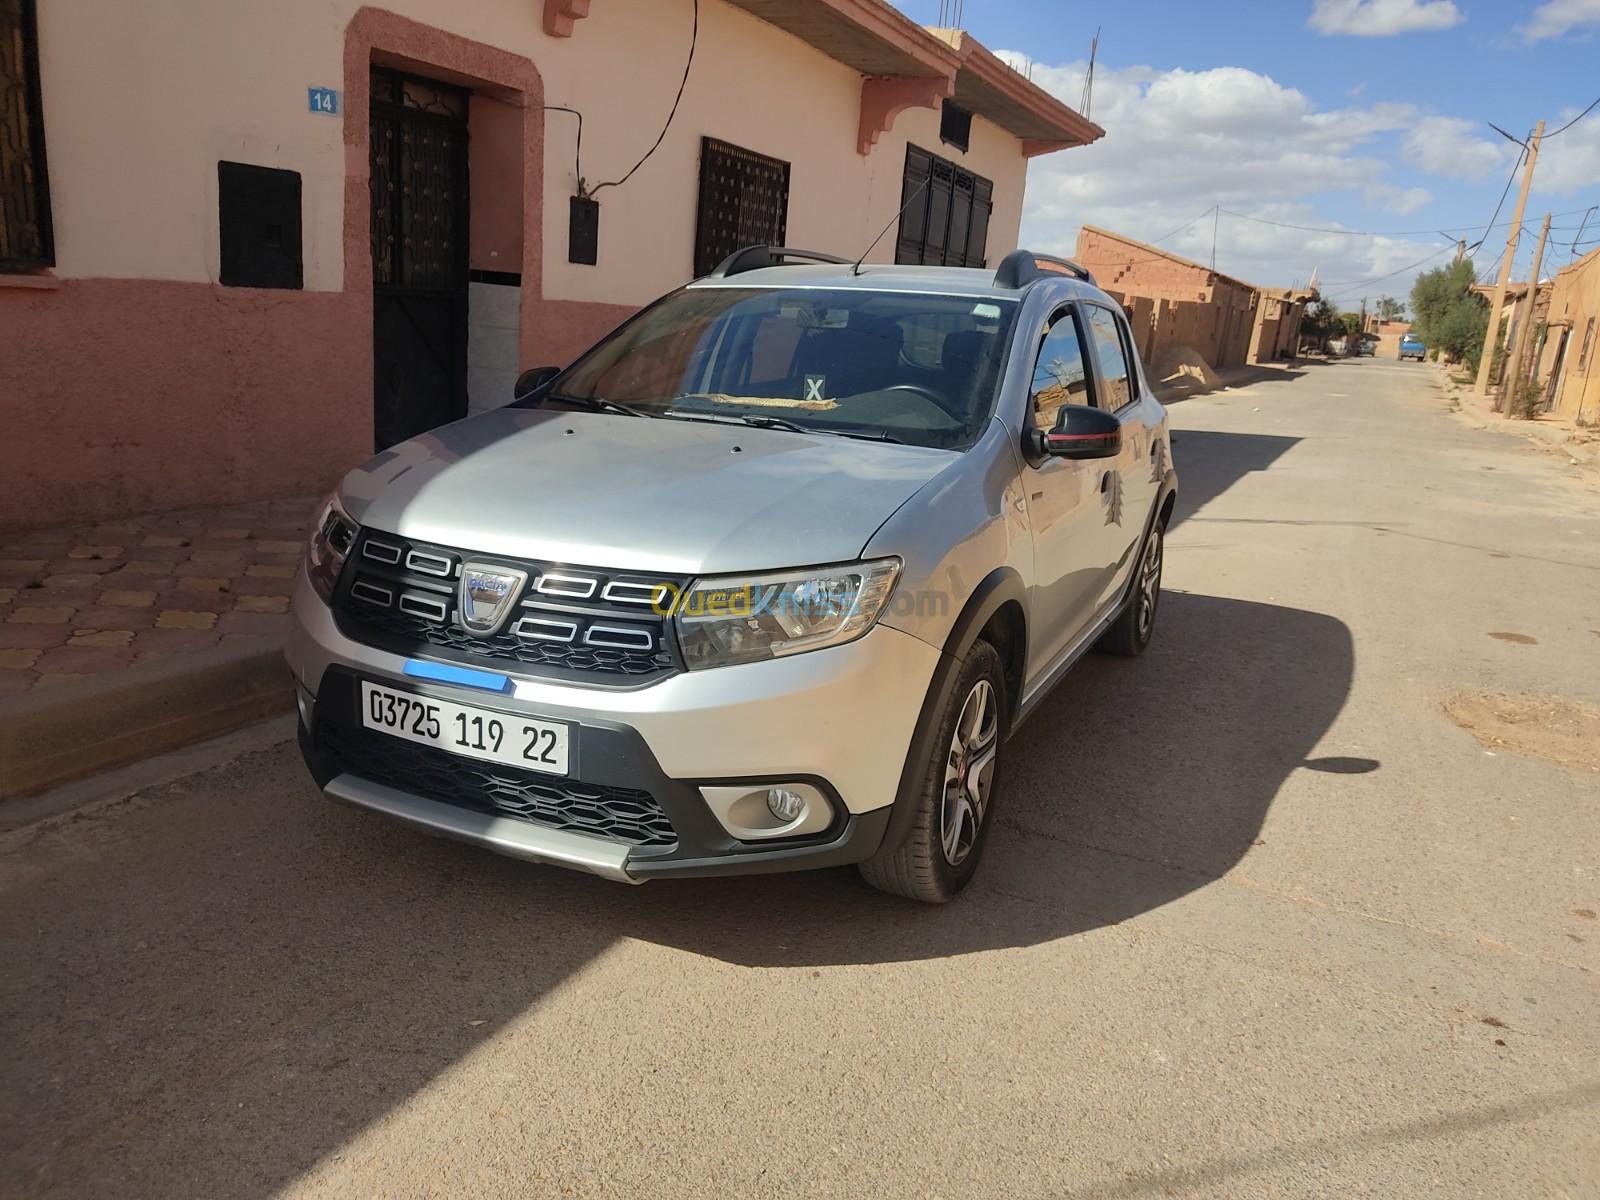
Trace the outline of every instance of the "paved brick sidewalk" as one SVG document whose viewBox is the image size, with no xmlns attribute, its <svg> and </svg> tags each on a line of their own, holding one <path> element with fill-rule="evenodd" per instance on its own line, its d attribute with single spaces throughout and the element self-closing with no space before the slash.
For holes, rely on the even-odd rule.
<svg viewBox="0 0 1600 1200">
<path fill-rule="evenodd" d="M 35 530 L 0 536 L 0 695 L 14 694 L 80 677 L 124 669 L 134 663 L 208 648 L 241 638 L 285 633 L 288 599 L 315 499 L 307 496 L 219 508 L 162 513 L 106 522 Z"/>
</svg>

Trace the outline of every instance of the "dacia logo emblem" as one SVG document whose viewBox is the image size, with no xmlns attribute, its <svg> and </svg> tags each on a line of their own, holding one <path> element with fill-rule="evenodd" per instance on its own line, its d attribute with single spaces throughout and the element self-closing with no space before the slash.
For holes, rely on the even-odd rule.
<svg viewBox="0 0 1600 1200">
<path fill-rule="evenodd" d="M 469 563 L 462 568 L 458 609 L 462 627 L 471 632 L 490 636 L 499 630 L 507 615 L 520 597 L 528 578 L 528 572 L 500 567 Z"/>
</svg>

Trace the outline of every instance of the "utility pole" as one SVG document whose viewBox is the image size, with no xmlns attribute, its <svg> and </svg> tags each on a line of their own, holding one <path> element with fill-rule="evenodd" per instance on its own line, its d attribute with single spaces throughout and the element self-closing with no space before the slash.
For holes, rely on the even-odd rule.
<svg viewBox="0 0 1600 1200">
<path fill-rule="evenodd" d="M 1466 242 L 1465 237 L 1457 240 L 1457 247 L 1453 265 L 1459 265 L 1465 255 Z"/>
<path fill-rule="evenodd" d="M 1538 283 L 1543 253 L 1550 227 L 1551 215 L 1547 213 L 1544 219 L 1535 252 L 1529 285 L 1527 311 L 1520 323 L 1496 408 L 1513 416 L 1520 399 L 1522 361 L 1531 343 L 1537 299 Z"/>
<path fill-rule="evenodd" d="M 1474 389 L 1475 395 L 1486 395 L 1494 348 L 1498 345 L 1500 313 L 1509 279 L 1516 242 L 1519 235 L 1544 126 L 1542 119 L 1537 123 L 1528 147 L 1528 154 L 1518 198 L 1508 233 L 1506 248 L 1490 310 L 1490 319 Z"/>
</svg>

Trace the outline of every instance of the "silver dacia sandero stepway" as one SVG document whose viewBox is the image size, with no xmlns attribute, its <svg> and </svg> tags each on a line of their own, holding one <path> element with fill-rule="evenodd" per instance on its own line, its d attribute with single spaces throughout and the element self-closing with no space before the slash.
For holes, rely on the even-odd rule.
<svg viewBox="0 0 1600 1200">
<path fill-rule="evenodd" d="M 1017 250 L 990 270 L 852 264 L 824 254 L 762 246 L 736 252 L 715 271 L 643 309 L 567 369 L 526 371 L 512 403 L 390 447 L 347 476 L 319 513 L 295 592 L 288 658 L 298 686 L 301 747 L 327 795 L 519 858 L 586 870 L 614 880 L 791 870 L 854 863 L 871 884 L 918 900 L 947 901 L 973 876 L 993 820 L 1007 738 L 1087 648 L 1134 656 L 1150 641 L 1161 587 L 1163 533 L 1176 497 L 1166 415 L 1150 389 L 1122 311 L 1077 264 Z"/>
</svg>

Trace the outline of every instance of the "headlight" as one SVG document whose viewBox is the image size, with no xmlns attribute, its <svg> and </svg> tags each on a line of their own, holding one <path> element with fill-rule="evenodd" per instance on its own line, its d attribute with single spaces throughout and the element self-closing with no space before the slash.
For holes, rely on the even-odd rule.
<svg viewBox="0 0 1600 1200">
<path fill-rule="evenodd" d="M 326 603 L 330 601 L 344 563 L 355 542 L 358 527 L 344 511 L 335 492 L 319 509 L 307 550 L 306 566 L 308 576 L 314 588 Z"/>
<path fill-rule="evenodd" d="M 867 562 L 751 576 L 713 578 L 697 582 L 678 600 L 675 621 L 688 668 L 700 669 L 768 659 L 851 642 L 868 631 L 886 607 L 902 564 L 896 557 Z"/>
</svg>

